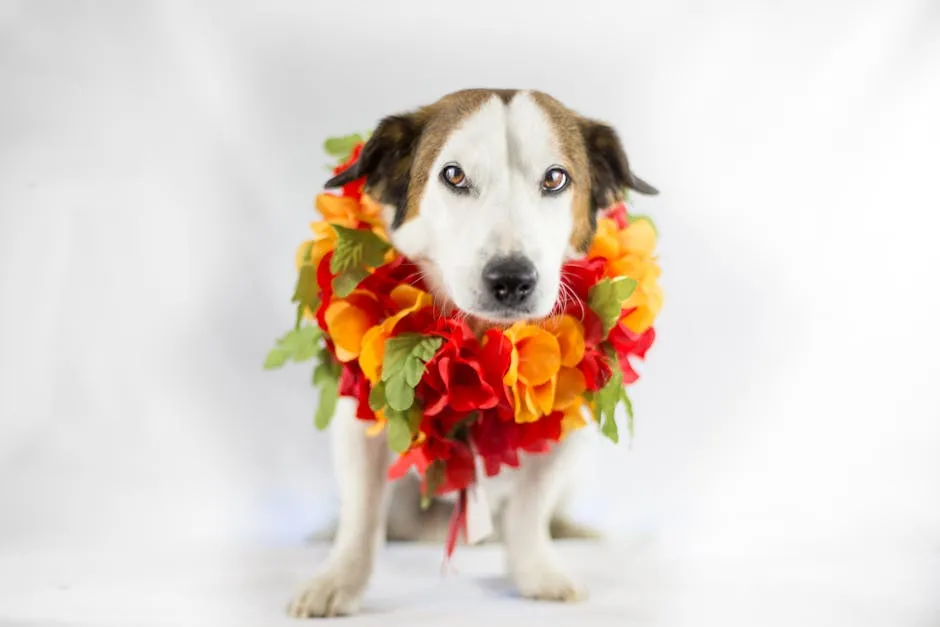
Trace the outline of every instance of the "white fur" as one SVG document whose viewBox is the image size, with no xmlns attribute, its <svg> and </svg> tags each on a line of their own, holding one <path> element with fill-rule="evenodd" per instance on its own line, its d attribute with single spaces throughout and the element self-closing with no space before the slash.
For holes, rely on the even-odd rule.
<svg viewBox="0 0 940 627">
<path fill-rule="evenodd" d="M 430 282 L 461 310 L 486 318 L 493 313 L 480 310 L 483 266 L 493 257 L 516 252 L 535 263 L 539 276 L 530 317 L 548 316 L 558 296 L 561 266 L 567 252 L 572 226 L 571 189 L 556 196 L 543 196 L 539 188 L 546 169 L 556 165 L 567 166 L 546 116 L 530 96 L 521 92 L 506 105 L 496 96 L 452 133 L 432 167 L 417 216 L 392 234 L 395 245 L 407 256 L 424 261 Z M 389 460 L 384 436 L 369 438 L 345 399 L 332 424 L 337 475 L 340 486 L 341 510 L 337 534 L 326 567 L 294 600 L 289 612 L 297 617 L 342 615 L 354 612 L 367 584 L 377 552 L 382 543 L 389 498 L 384 476 Z M 565 572 L 550 542 L 549 522 L 562 496 L 582 434 L 575 432 L 548 454 L 525 457 L 521 468 L 484 481 L 492 511 L 502 510 L 503 534 L 510 576 L 521 595 L 535 599 L 573 601 L 583 597 L 581 590 Z M 440 180 L 437 173 L 450 162 L 458 162 L 476 187 L 473 195 L 455 195 Z"/>
<path fill-rule="evenodd" d="M 544 317 L 550 313 L 558 295 L 561 265 L 568 251 L 573 224 L 571 186 L 557 195 L 542 196 L 541 185 L 545 172 L 553 166 L 568 167 L 548 118 L 531 96 L 523 92 L 518 94 L 507 104 L 495 96 L 453 131 L 434 163 L 420 203 L 418 215 L 392 234 L 395 245 L 408 257 L 425 260 L 425 272 L 457 309 L 487 319 L 506 321 L 506 315 L 483 308 L 484 287 L 482 281 L 483 267 L 494 257 L 519 254 L 533 262 L 539 275 L 528 317 Z M 458 163 L 472 182 L 473 190 L 470 194 L 456 194 L 441 181 L 438 173 L 449 163 Z"/>
<path fill-rule="evenodd" d="M 376 555 L 384 544 L 388 494 L 386 472 L 390 459 L 389 451 L 384 434 L 370 437 L 366 434 L 368 424 L 355 418 L 355 400 L 340 398 L 331 426 L 334 469 L 339 485 L 340 514 L 336 537 L 326 564 L 319 575 L 315 578 L 295 597 L 288 610 L 293 617 L 324 617 L 350 614 L 355 611 L 371 575 Z"/>
</svg>

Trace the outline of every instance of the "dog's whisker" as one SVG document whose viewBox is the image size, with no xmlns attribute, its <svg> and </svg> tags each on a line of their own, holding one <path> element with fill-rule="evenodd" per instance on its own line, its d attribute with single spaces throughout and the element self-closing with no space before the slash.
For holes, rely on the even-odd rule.
<svg viewBox="0 0 940 627">
<path fill-rule="evenodd" d="M 567 278 L 564 272 L 562 270 L 560 285 L 560 291 L 562 303 L 562 310 L 565 310 L 570 302 L 576 302 L 581 310 L 581 317 L 583 320 L 584 314 L 583 304 L 574 292 L 573 288 L 566 282 Z"/>
</svg>

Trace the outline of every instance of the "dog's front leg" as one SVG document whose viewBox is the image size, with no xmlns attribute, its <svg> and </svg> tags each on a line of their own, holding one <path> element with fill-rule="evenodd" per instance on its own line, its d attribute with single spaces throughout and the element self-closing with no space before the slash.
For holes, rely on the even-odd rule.
<svg viewBox="0 0 940 627">
<path fill-rule="evenodd" d="M 581 432 L 574 432 L 548 453 L 527 457 L 520 470 L 520 474 L 507 503 L 503 518 L 503 532 L 510 575 L 520 594 L 528 598 L 555 601 L 577 601 L 584 597 L 584 592 L 566 573 L 551 542 L 550 522 L 562 491 L 570 477 L 582 436 Z"/>
<path fill-rule="evenodd" d="M 341 397 L 331 427 L 333 460 L 339 487 L 340 509 L 338 529 L 326 564 L 319 576 L 312 580 L 290 605 L 289 612 L 294 617 L 325 617 L 350 614 L 356 611 L 371 575 L 375 558 L 385 539 L 386 493 L 386 478 L 389 456 L 385 435 L 367 436 L 366 431 L 370 424 L 355 418 L 355 403 Z"/>
</svg>

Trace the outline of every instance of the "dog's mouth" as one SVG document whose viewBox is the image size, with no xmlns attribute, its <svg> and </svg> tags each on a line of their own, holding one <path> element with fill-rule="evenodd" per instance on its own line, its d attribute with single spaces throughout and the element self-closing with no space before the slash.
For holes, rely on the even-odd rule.
<svg viewBox="0 0 940 627">
<path fill-rule="evenodd" d="M 456 304 L 452 298 L 443 294 L 443 290 L 438 290 L 435 296 L 436 305 L 443 311 L 450 315 L 467 320 L 471 327 L 478 330 L 484 330 L 488 328 L 507 328 L 518 322 L 534 322 L 549 316 L 537 316 L 531 308 L 499 308 L 477 307 L 462 307 Z"/>
<path fill-rule="evenodd" d="M 515 323 L 519 322 L 532 321 L 537 318 L 530 309 L 521 310 L 514 308 L 506 308 L 504 309 L 494 309 L 461 311 L 467 315 L 475 318 L 482 323 L 494 326 L 510 326 Z"/>
</svg>

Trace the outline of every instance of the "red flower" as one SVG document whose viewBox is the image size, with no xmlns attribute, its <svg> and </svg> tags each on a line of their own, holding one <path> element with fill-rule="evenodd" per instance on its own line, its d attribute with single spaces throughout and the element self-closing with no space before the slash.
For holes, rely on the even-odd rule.
<svg viewBox="0 0 940 627">
<path fill-rule="evenodd" d="M 390 480 L 396 480 L 405 476 L 412 467 L 423 477 L 433 460 L 428 455 L 424 446 L 419 446 L 409 450 L 400 456 L 389 468 L 387 472 L 387 478 Z"/>
<path fill-rule="evenodd" d="M 369 404 L 369 397 L 371 389 L 371 385 L 360 369 L 357 360 L 344 363 L 341 371 L 338 391 L 340 395 L 357 399 L 357 408 L 356 417 L 361 420 L 374 421 L 376 417 Z"/>
<path fill-rule="evenodd" d="M 571 309 L 572 304 L 578 308 L 578 303 L 571 303 L 572 297 L 576 297 L 583 303 L 587 302 L 590 290 L 604 275 L 606 259 L 601 258 L 587 258 L 567 261 L 562 268 L 562 281 L 567 286 L 568 304 L 564 312 L 578 317 L 580 309 Z"/>
<path fill-rule="evenodd" d="M 445 467 L 444 480 L 435 492 L 439 495 L 449 492 L 463 490 L 475 481 L 476 477 L 475 461 L 471 449 L 465 443 L 457 441 L 453 446 Z"/>
<path fill-rule="evenodd" d="M 517 423 L 512 420 L 503 420 L 491 413 L 486 413 L 470 427 L 471 438 L 477 452 L 483 461 L 487 476 L 496 476 L 503 465 L 515 468 L 519 466 L 519 452 L 538 453 L 547 452 L 553 443 L 561 437 L 563 412 L 554 412 L 533 422 L 525 423 Z"/>
<path fill-rule="evenodd" d="M 330 261 L 334 252 L 330 251 L 321 259 L 317 269 L 316 279 L 320 294 L 321 301 L 316 313 L 317 322 L 322 331 L 327 332 L 327 325 L 325 317 L 326 310 L 332 300 L 333 289 L 332 288 L 332 282 L 333 276 L 330 271 Z"/>
<path fill-rule="evenodd" d="M 333 171 L 333 175 L 337 175 L 351 167 L 358 159 L 365 144 L 360 142 L 354 147 L 346 161 L 336 166 Z M 361 197 L 366 178 L 362 177 L 343 186 L 341 195 L 353 197 L 357 198 Z"/>
<path fill-rule="evenodd" d="M 494 376 L 491 371 L 487 377 L 487 369 L 483 362 L 484 352 L 466 322 L 461 320 L 443 319 L 438 324 L 438 330 L 434 333 L 444 338 L 444 342 L 436 354 L 427 364 L 424 376 L 419 384 L 417 396 L 421 399 L 425 416 L 434 416 L 446 409 L 465 415 L 471 412 L 492 408 L 498 405 L 504 392 L 502 388 L 501 377 L 508 366 L 508 359 L 503 369 Z M 485 353 L 488 363 L 500 359 L 498 345 Z M 499 382 L 494 388 L 493 378 Z"/>
<path fill-rule="evenodd" d="M 427 291 L 426 287 L 421 279 L 421 271 L 404 257 L 400 256 L 377 268 L 359 284 L 358 288 L 367 290 L 379 295 L 387 295 L 396 287 L 400 285 L 409 285 L 423 291 Z"/>
<path fill-rule="evenodd" d="M 483 367 L 485 379 L 493 389 L 497 398 L 497 403 L 492 412 L 502 420 L 514 420 L 515 413 L 507 386 L 503 382 L 504 377 L 509 369 L 512 357 L 513 346 L 511 341 L 498 329 L 490 329 L 484 335 L 482 348 L 480 352 L 480 362 Z"/>
<path fill-rule="evenodd" d="M 584 376 L 587 390 L 592 391 L 596 391 L 602 388 L 610 378 L 612 374 L 611 367 L 606 356 L 603 351 L 597 348 L 586 348 L 582 361 L 578 364 L 577 368 Z"/>
<path fill-rule="evenodd" d="M 642 359 L 655 340 L 655 329 L 651 327 L 641 334 L 634 333 L 620 321 L 610 332 L 609 339 L 617 354 L 621 369 L 624 376 L 624 383 L 629 384 L 634 382 L 640 377 L 633 368 L 628 358 L 632 355 Z"/>
<path fill-rule="evenodd" d="M 444 461 L 444 479 L 434 492 L 439 495 L 467 488 L 476 479 L 475 464 L 472 452 L 466 443 L 455 440 L 446 440 L 430 437 L 423 444 L 403 454 L 388 470 L 387 477 L 392 480 L 401 478 L 413 467 L 425 480 L 428 469 L 434 461 Z"/>
<path fill-rule="evenodd" d="M 516 442 L 537 449 L 532 436 L 525 437 L 525 432 L 543 427 L 532 425 L 515 425 L 512 406 L 502 379 L 509 367 L 513 347 L 502 332 L 494 329 L 487 331 L 482 342 L 477 339 L 465 321 L 448 318 L 435 320 L 432 333 L 443 338 L 444 342 L 435 356 L 429 361 L 417 391 L 424 412 L 421 429 L 426 438 L 422 444 L 400 458 L 389 473 L 391 477 L 400 476 L 413 466 L 423 475 L 432 462 L 439 460 L 444 462 L 444 480 L 437 490 L 438 494 L 464 489 L 475 480 L 475 465 L 473 451 L 466 441 L 468 436 L 475 442 L 475 433 L 483 438 L 488 468 L 497 467 L 503 463 L 518 465 Z M 498 422 L 502 424 L 488 437 L 487 426 L 479 427 L 482 422 Z"/>
<path fill-rule="evenodd" d="M 617 225 L 618 229 L 625 229 L 628 224 L 628 218 L 626 204 L 622 202 L 620 202 L 609 209 L 606 214 L 605 217 L 612 219 Z"/>
</svg>

